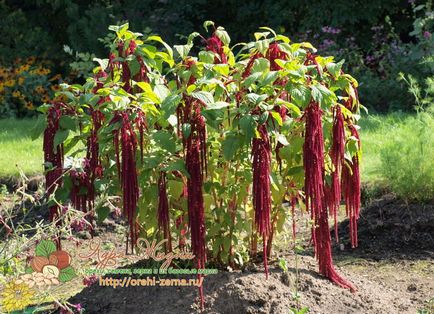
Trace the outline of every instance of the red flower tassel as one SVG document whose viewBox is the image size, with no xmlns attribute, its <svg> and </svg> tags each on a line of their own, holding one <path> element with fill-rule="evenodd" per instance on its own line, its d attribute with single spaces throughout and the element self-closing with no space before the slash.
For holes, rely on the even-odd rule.
<svg viewBox="0 0 434 314">
<path fill-rule="evenodd" d="M 54 147 L 54 137 L 59 128 L 59 121 L 62 115 L 61 107 L 65 105 L 59 103 L 55 103 L 49 108 L 47 116 L 47 126 L 44 132 L 43 146 L 44 154 L 44 160 L 46 169 L 50 169 L 45 174 L 46 193 L 50 195 L 55 191 L 57 187 L 62 185 L 62 181 L 61 177 L 63 172 L 63 144 L 60 144 Z M 51 221 L 55 220 L 59 214 L 59 208 L 56 204 L 49 208 L 49 217 Z"/>
<path fill-rule="evenodd" d="M 214 33 L 211 37 L 207 39 L 206 44 L 207 42 L 206 50 L 214 52 L 214 53 L 218 55 L 214 58 L 214 63 L 219 64 L 226 64 L 227 62 L 227 57 L 224 52 L 223 43 L 219 37 Z"/>
<path fill-rule="evenodd" d="M 357 234 L 357 221 L 359 217 L 360 207 L 360 201 L 361 197 L 360 186 L 359 158 L 357 153 L 352 159 L 351 165 L 343 164 L 342 175 L 342 187 L 345 201 L 346 205 L 346 213 L 349 218 L 350 222 L 350 235 L 351 243 L 353 248 L 357 247 L 358 243 Z M 359 145 L 360 147 L 360 140 L 359 135 L 354 125 L 348 125 L 352 135 L 357 139 Z"/>
<path fill-rule="evenodd" d="M 192 250 L 195 255 L 198 269 L 204 269 L 206 261 L 205 227 L 204 212 L 204 204 L 202 190 L 203 178 L 207 168 L 206 147 L 206 129 L 205 120 L 201 114 L 201 109 L 202 103 L 191 98 L 187 98 L 185 102 L 184 107 L 179 110 L 178 117 L 182 123 L 189 123 L 191 126 L 191 131 L 188 138 L 183 138 L 183 143 L 186 153 L 185 158 L 186 168 L 190 175 L 187 181 L 187 198 L 188 208 L 189 226 L 191 234 Z M 204 307 L 203 286 L 199 287 L 201 307 Z M 199 279 L 202 275 L 198 275 Z"/>
<path fill-rule="evenodd" d="M 138 236 L 138 225 L 136 221 L 137 209 L 137 204 L 139 196 L 138 179 L 136 164 L 137 141 L 135 133 L 128 115 L 126 112 L 117 112 L 110 123 L 121 122 L 121 129 L 114 131 L 114 142 L 116 157 L 121 184 L 123 197 L 123 212 L 128 221 L 129 227 L 129 235 L 131 250 L 131 252 L 136 245 Z M 120 135 L 121 157 L 119 155 L 119 137 Z M 128 252 L 128 237 L 126 249 Z"/>
<path fill-rule="evenodd" d="M 331 187 L 327 188 L 328 192 L 327 194 L 326 192 L 330 214 L 332 214 L 334 218 L 334 224 L 335 236 L 337 243 L 339 240 L 338 235 L 337 212 L 338 212 L 341 200 L 341 186 L 340 182 L 342 166 L 342 163 L 344 159 L 345 149 L 345 142 L 344 119 L 339 105 L 337 105 L 334 111 L 333 130 L 332 145 L 330 153 L 331 159 L 334 169 L 332 173 L 331 183 Z"/>
<path fill-rule="evenodd" d="M 159 227 L 163 232 L 164 239 L 166 239 L 165 247 L 166 253 L 171 252 L 172 250 L 170 230 L 169 206 L 169 204 L 167 193 L 167 189 L 166 176 L 165 172 L 161 171 L 158 182 L 159 193 L 158 216 L 158 221 Z"/>
<path fill-rule="evenodd" d="M 256 228 L 263 238 L 263 257 L 266 276 L 268 280 L 267 243 L 267 242 L 271 227 L 270 222 L 271 202 L 270 179 L 271 151 L 271 147 L 267 130 L 265 124 L 258 126 L 259 138 L 254 138 L 252 142 L 252 151 L 253 161 L 252 165 L 253 171 L 253 203 L 255 211 L 255 220 Z"/>
<path fill-rule="evenodd" d="M 303 149 L 304 157 L 306 209 L 310 210 L 312 219 L 314 224 L 312 234 L 316 257 L 319 263 L 319 272 L 333 282 L 344 288 L 348 288 L 352 291 L 356 290 L 354 286 L 339 275 L 334 268 L 331 253 L 331 243 L 330 232 L 328 222 L 328 215 L 324 192 L 324 146 L 322 122 L 321 118 L 322 112 L 318 103 L 313 102 L 306 108 L 305 115 L 306 120 L 305 141 Z"/>
</svg>

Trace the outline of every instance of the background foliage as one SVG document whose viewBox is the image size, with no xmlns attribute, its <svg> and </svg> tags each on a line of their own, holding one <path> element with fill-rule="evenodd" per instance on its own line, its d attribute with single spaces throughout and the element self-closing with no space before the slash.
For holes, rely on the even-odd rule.
<svg viewBox="0 0 434 314">
<path fill-rule="evenodd" d="M 147 0 L 99 0 L 93 1 L 71 0 L 0 0 L 1 29 L 0 62 L 7 66 L 14 58 L 34 56 L 54 61 L 60 73 L 73 71 L 78 77 L 85 77 L 91 69 L 92 53 L 99 57 L 106 56 L 108 38 L 104 38 L 109 25 L 129 21 L 131 28 L 144 33 L 159 33 L 171 44 L 179 41 L 179 37 L 185 36 L 199 28 L 204 20 L 212 20 L 225 27 L 232 35 L 234 42 L 249 41 L 245 34 L 251 33 L 261 26 L 268 25 L 296 41 L 306 39 L 314 44 L 322 55 L 334 55 L 346 59 L 347 71 L 353 73 L 360 82 L 361 100 L 368 108 L 381 112 L 393 109 L 412 110 L 416 102 L 407 91 L 406 84 L 400 78 L 400 72 L 412 75 L 426 89 L 426 78 L 433 76 L 433 14 L 430 3 L 398 0 L 387 0 L 353 1 L 339 0 L 332 2 L 323 0 L 310 2 L 300 0 L 292 1 L 248 1 L 220 0 L 212 1 L 202 0 L 182 1 L 166 0 L 153 1 Z"/>
</svg>

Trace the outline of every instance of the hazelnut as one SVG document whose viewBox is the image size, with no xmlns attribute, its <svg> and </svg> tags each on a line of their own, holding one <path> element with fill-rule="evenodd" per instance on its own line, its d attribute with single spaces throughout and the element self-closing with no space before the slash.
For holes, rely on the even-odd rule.
<svg viewBox="0 0 434 314">
<path fill-rule="evenodd" d="M 57 278 L 58 277 L 60 272 L 59 268 L 53 265 L 47 265 L 43 267 L 42 273 L 45 275 L 50 274 Z"/>
<path fill-rule="evenodd" d="M 41 272 L 44 266 L 49 264 L 49 260 L 45 257 L 41 256 L 36 256 L 31 260 L 30 264 L 31 268 L 36 272 Z"/>
<path fill-rule="evenodd" d="M 52 265 L 57 266 L 58 264 L 58 259 L 56 255 L 52 254 L 49 257 L 49 264 Z"/>
<path fill-rule="evenodd" d="M 69 254 L 65 251 L 59 250 L 61 251 L 56 251 L 51 254 L 50 257 L 51 258 L 54 260 L 56 258 L 57 258 L 57 262 L 56 266 L 60 269 L 63 269 L 69 266 L 71 262 L 71 258 Z"/>
</svg>

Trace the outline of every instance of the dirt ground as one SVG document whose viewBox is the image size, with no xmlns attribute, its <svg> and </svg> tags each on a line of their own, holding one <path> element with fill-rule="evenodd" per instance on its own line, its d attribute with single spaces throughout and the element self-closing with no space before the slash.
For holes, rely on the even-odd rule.
<svg viewBox="0 0 434 314">
<path fill-rule="evenodd" d="M 318 275 L 316 262 L 309 250 L 297 256 L 299 273 L 297 286 L 296 281 L 296 255 L 290 250 L 276 250 L 269 277 L 267 281 L 260 264 L 250 265 L 242 271 L 221 271 L 215 275 L 208 275 L 204 281 L 205 303 L 205 313 L 287 313 L 296 308 L 309 308 L 309 313 L 416 313 L 423 310 L 427 313 L 434 313 L 433 303 L 428 303 L 434 296 L 434 205 L 405 204 L 391 196 L 384 196 L 363 210 L 359 222 L 359 247 L 355 249 L 334 245 L 334 258 L 338 271 L 346 278 L 357 286 L 358 291 L 354 293 L 344 290 Z M 197 287 L 138 287 L 120 288 L 102 287 L 97 284 L 84 289 L 68 301 L 81 304 L 89 313 L 200 313 L 197 303 L 198 299 Z M 345 236 L 348 223 L 344 220 L 340 225 L 341 243 L 349 243 Z M 285 273 L 278 265 L 277 258 L 284 258 L 288 263 L 288 269 Z M 298 303 L 295 298 L 296 286 L 300 297 Z M 141 267 L 140 262 L 130 267 Z"/>
<path fill-rule="evenodd" d="M 312 251 L 304 240 L 305 251 L 296 256 L 291 247 L 276 240 L 276 246 L 270 265 L 270 276 L 266 281 L 261 262 L 248 264 L 242 271 L 219 270 L 218 274 L 206 276 L 204 281 L 205 307 L 204 313 L 292 313 L 291 310 L 308 308 L 310 313 L 322 314 L 329 313 L 416 313 L 421 314 L 434 313 L 434 204 L 407 204 L 388 194 L 363 208 L 359 221 L 359 247 L 355 249 L 348 248 L 348 221 L 342 220 L 339 226 L 340 244 L 333 243 L 334 259 L 337 270 L 357 287 L 358 292 L 352 293 L 333 284 L 318 274 L 316 261 L 312 256 Z M 70 302 L 74 304 L 80 303 L 87 313 L 199 313 L 197 287 L 140 287 L 116 288 L 99 286 L 97 283 L 89 287 L 84 286 L 80 277 L 62 286 L 62 290 L 57 292 L 58 297 L 68 297 Z M 108 220 L 98 230 L 97 238 L 107 248 L 125 249 L 124 229 L 118 221 Z M 79 260 L 77 247 L 73 243 L 66 241 L 64 249 L 71 253 L 74 265 L 85 267 Z M 124 268 L 151 268 L 149 264 L 136 258 Z M 281 259 L 287 260 L 287 269 L 285 273 L 278 264 Z M 84 234 L 81 238 L 82 246 L 91 240 Z M 28 215 L 25 220 L 45 217 L 38 215 L 34 217 Z M 191 275 L 180 278 L 196 278 Z M 122 278 L 118 275 L 112 278 Z"/>
</svg>

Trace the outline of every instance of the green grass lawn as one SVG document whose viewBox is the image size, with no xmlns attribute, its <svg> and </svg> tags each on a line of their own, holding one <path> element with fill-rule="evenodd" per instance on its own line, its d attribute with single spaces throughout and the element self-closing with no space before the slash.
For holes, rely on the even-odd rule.
<svg viewBox="0 0 434 314">
<path fill-rule="evenodd" d="M 30 136 L 31 130 L 36 122 L 36 119 L 26 119 L 22 120 L 10 119 L 0 120 L 0 141 L 1 145 L 0 156 L 0 177 L 17 176 L 20 168 L 26 175 L 40 174 L 43 170 L 42 165 L 43 161 L 42 144 L 42 137 L 33 142 Z M 360 132 L 362 141 L 363 156 L 362 159 L 362 180 L 365 182 L 380 183 L 383 179 L 380 174 L 381 163 L 380 154 L 380 150 L 390 138 L 391 134 L 390 131 L 391 127 L 398 128 L 411 116 L 404 114 L 391 114 L 389 115 L 375 115 L 362 117 L 360 123 L 362 128 Z"/>
<path fill-rule="evenodd" d="M 0 178 L 15 177 L 19 175 L 21 169 L 27 176 L 43 173 L 43 163 L 42 138 L 33 141 L 30 135 L 33 127 L 37 120 L 35 119 L 27 119 L 19 120 L 11 118 L 9 119 L 0 119 Z"/>
<path fill-rule="evenodd" d="M 362 181 L 374 187 L 390 187 L 400 195 L 404 197 L 424 199 L 423 193 L 429 198 L 434 196 L 434 157 L 434 135 L 432 131 L 434 123 L 434 118 L 428 114 L 421 115 L 425 119 L 419 119 L 414 115 L 399 113 L 393 113 L 386 115 L 375 115 L 363 116 L 360 122 L 361 127 L 360 134 L 362 141 L 362 161 L 361 165 Z M 30 135 L 36 119 L 17 120 L 13 119 L 2 119 L 0 123 L 0 178 L 18 176 L 21 169 L 28 176 L 42 173 L 43 168 L 42 137 L 33 142 Z"/>
</svg>

